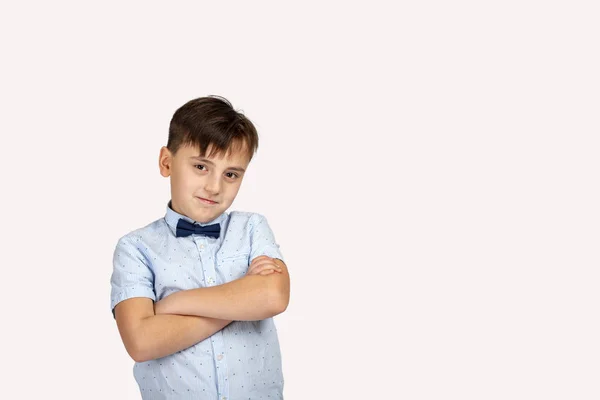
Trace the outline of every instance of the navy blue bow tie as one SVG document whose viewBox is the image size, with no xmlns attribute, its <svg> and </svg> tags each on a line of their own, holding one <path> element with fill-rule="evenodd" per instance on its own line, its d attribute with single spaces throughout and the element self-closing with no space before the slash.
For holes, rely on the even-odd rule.
<svg viewBox="0 0 600 400">
<path fill-rule="evenodd" d="M 204 226 L 197 225 L 190 222 L 184 219 L 180 218 L 177 225 L 176 232 L 176 237 L 183 237 L 188 236 L 192 234 L 199 234 L 215 238 L 219 238 L 220 234 L 220 223 Z"/>
</svg>

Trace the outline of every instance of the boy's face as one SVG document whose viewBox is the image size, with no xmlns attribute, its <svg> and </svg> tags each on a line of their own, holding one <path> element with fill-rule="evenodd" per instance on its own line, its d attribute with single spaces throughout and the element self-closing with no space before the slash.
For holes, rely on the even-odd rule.
<svg viewBox="0 0 600 400">
<path fill-rule="evenodd" d="M 174 156 L 165 146 L 160 149 L 159 164 L 161 176 L 170 177 L 171 189 L 171 206 L 173 210 L 200 223 L 206 223 L 216 218 L 228 209 L 236 197 L 249 162 L 249 157 L 244 147 L 239 150 L 232 150 L 228 156 L 221 154 L 210 157 L 201 158 L 199 148 L 183 145 Z M 210 154 L 211 146 L 206 150 L 206 155 Z"/>
</svg>

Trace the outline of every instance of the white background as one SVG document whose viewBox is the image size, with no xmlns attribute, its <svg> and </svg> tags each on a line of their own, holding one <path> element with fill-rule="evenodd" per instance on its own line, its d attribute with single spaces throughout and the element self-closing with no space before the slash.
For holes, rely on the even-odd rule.
<svg viewBox="0 0 600 400">
<path fill-rule="evenodd" d="M 192 98 L 213 94 L 225 96 L 256 124 L 261 144 L 232 209 L 266 214 L 289 267 L 292 283 L 291 305 L 276 318 L 283 354 L 286 399 L 599 399 L 599 178 L 600 34 L 598 9 L 592 1 L 415 2 L 301 2 L 294 4 L 279 2 L 40 2 L 3 2 L 0 8 L 0 124 L 4 185 L 2 191 L 2 398 L 140 399 L 130 360 L 123 346 L 109 308 L 113 250 L 119 237 L 164 215 L 170 183 L 158 173 L 158 151 L 165 143 L 172 112 Z"/>
</svg>

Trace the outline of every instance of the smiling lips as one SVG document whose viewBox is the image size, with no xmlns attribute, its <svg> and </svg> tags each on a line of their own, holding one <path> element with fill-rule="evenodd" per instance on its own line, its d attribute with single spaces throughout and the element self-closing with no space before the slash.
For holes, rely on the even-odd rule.
<svg viewBox="0 0 600 400">
<path fill-rule="evenodd" d="M 216 204 L 218 203 L 207 199 L 206 199 L 199 197 L 197 198 L 203 202 L 203 203 L 208 204 Z"/>
</svg>

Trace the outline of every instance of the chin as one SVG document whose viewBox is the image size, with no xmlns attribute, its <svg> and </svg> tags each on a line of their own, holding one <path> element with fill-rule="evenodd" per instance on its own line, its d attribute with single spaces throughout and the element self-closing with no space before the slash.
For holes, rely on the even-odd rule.
<svg viewBox="0 0 600 400">
<path fill-rule="evenodd" d="M 200 215 L 198 215 L 198 219 L 196 219 L 196 221 L 202 223 L 206 223 L 211 221 L 218 217 L 218 216 L 222 214 L 222 211 L 215 212 L 215 210 L 212 210 L 214 211 L 208 214 L 206 213 L 200 213 Z"/>
</svg>

